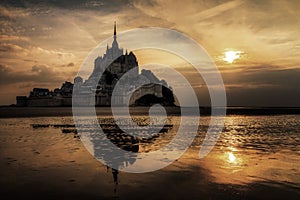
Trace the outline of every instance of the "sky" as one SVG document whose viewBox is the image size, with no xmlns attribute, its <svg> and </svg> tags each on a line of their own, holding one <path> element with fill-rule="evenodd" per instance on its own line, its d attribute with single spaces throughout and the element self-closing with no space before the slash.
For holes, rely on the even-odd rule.
<svg viewBox="0 0 300 200">
<path fill-rule="evenodd" d="M 32 87 L 45 87 L 52 89 L 59 87 L 65 81 L 72 81 L 88 53 L 102 41 L 113 35 L 113 21 L 117 21 L 117 32 L 127 31 L 134 28 L 155 27 L 167 28 L 178 31 L 198 42 L 209 54 L 217 66 L 223 78 L 227 96 L 228 105 L 233 106 L 300 106 L 300 1 L 288 0 L 263 0 L 234 0 L 230 1 L 220 0 L 152 0 L 148 1 L 134 0 L 79 0 L 71 1 L 63 0 L 35 1 L 31 0 L 15 1 L 1 0 L 0 5 L 0 105 L 14 104 L 16 95 L 28 95 Z M 175 64 L 173 59 L 171 65 L 185 75 L 195 88 L 205 88 L 202 81 L 185 65 L 179 62 Z M 144 64 L 162 54 L 150 52 L 134 52 L 137 56 L 139 63 Z M 226 52 L 234 51 L 237 57 L 232 63 L 225 59 Z M 197 93 L 200 98 L 209 99 L 198 89 Z"/>
</svg>

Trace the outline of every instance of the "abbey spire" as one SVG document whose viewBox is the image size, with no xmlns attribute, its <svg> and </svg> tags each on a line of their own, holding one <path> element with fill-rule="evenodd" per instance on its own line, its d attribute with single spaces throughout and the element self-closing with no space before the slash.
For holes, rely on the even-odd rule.
<svg viewBox="0 0 300 200">
<path fill-rule="evenodd" d="M 114 40 L 116 37 L 116 20 L 114 23 Z"/>
<path fill-rule="evenodd" d="M 116 28 L 116 22 L 114 22 L 114 39 L 112 45 L 112 53 L 115 57 L 116 55 L 119 56 L 123 54 L 123 49 L 122 52 L 120 50 L 122 49 L 119 49 L 119 46 L 117 41 Z"/>
</svg>

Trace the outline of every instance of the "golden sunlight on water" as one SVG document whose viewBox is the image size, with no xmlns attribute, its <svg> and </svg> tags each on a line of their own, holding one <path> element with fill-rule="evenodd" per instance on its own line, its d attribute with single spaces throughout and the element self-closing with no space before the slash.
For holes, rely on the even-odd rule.
<svg viewBox="0 0 300 200">
<path fill-rule="evenodd" d="M 258 182 L 261 182 L 275 185 L 280 184 L 287 185 L 299 188 L 300 183 L 299 142 L 299 116 L 273 116 L 268 118 L 257 116 L 227 116 L 224 129 L 220 136 L 219 140 L 210 154 L 200 161 L 200 165 L 209 171 L 214 178 L 214 181 L 223 184 L 233 184 L 246 185 Z M 198 149 L 195 148 L 195 155 Z"/>
<path fill-rule="evenodd" d="M 177 185 L 183 183 L 182 187 L 191 192 L 201 187 L 214 184 L 213 192 L 218 185 L 222 190 L 226 186 L 230 190 L 239 186 L 250 188 L 257 184 L 267 184 L 274 188 L 281 188 L 291 190 L 300 190 L 300 164 L 299 160 L 300 146 L 299 132 L 300 128 L 300 116 L 272 116 L 267 118 L 258 116 L 227 116 L 224 128 L 217 143 L 209 154 L 204 159 L 199 159 L 199 150 L 205 136 L 210 117 L 202 117 L 200 122 L 199 133 L 186 153 L 171 165 L 155 172 L 137 175 L 119 172 L 118 177 L 91 156 L 83 146 L 77 134 L 72 117 L 49 117 L 35 118 L 1 119 L 0 124 L 1 131 L 0 140 L 2 145 L 1 152 L 5 160 L 0 167 L 10 177 L 15 177 L 16 170 L 23 178 L 17 182 L 13 182 L 9 185 L 24 185 L 39 180 L 43 180 L 45 185 L 58 187 L 62 189 L 69 188 L 71 183 L 74 191 L 79 191 L 84 185 L 92 185 L 90 191 L 100 196 L 105 195 L 109 196 L 116 186 L 113 181 L 113 177 L 122 181 L 118 184 L 120 195 L 126 195 L 128 187 L 136 187 L 138 191 L 143 187 L 147 188 L 142 192 L 148 192 L 147 187 L 154 187 L 153 191 L 157 191 L 157 185 L 166 183 Z M 175 135 L 180 121 L 177 116 L 172 116 L 159 135 L 155 135 L 154 139 L 142 139 L 138 142 L 139 152 L 148 152 L 159 149 L 167 144 Z M 131 141 L 130 136 L 117 134 L 118 130 L 112 126 L 112 119 L 103 116 L 99 121 L 103 129 L 109 132 L 111 136 L 126 137 L 128 141 L 122 144 L 117 138 L 111 138 L 117 145 L 126 147 L 127 143 Z M 142 124 L 148 122 L 144 116 L 140 116 L 136 119 Z M 127 164 L 137 163 L 139 158 L 131 158 Z M 8 185 L 7 179 L 2 178 L 2 182 Z M 178 149 L 171 149 L 172 154 Z M 150 180 L 154 183 L 149 186 Z M 146 166 L 153 163 L 145 163 Z M 163 179 L 167 182 L 159 182 Z M 104 190 L 100 191 L 101 186 Z M 18 180 L 14 178 L 9 180 Z"/>
</svg>

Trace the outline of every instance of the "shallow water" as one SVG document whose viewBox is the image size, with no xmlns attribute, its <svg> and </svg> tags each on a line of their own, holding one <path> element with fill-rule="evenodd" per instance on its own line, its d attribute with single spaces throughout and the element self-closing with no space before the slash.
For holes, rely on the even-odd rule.
<svg viewBox="0 0 300 200">
<path fill-rule="evenodd" d="M 143 194 L 149 194 L 148 197 L 155 197 L 154 190 L 160 197 L 183 198 L 181 197 L 196 198 L 200 195 L 207 199 L 248 199 L 267 196 L 275 199 L 287 194 L 296 198 L 300 196 L 300 115 L 254 116 L 244 116 L 234 115 L 226 117 L 224 128 L 213 150 L 203 159 L 197 158 L 210 121 L 208 116 L 201 117 L 199 129 L 195 139 L 185 154 L 169 166 L 160 170 L 143 174 L 134 174 L 114 171 L 93 158 L 82 144 L 74 125 L 73 117 L 40 117 L 18 118 L 0 118 L 1 166 L 1 184 L 4 188 L 5 195 L 9 197 L 12 193 L 21 190 L 21 194 L 31 197 L 40 196 L 26 187 L 41 185 L 40 193 L 48 194 L 52 191 L 63 191 L 67 198 L 73 197 L 72 193 L 81 192 L 79 197 L 91 196 L 96 198 L 131 197 L 134 193 L 136 198 L 144 197 Z M 168 127 L 154 137 L 137 140 L 139 154 L 160 149 L 169 143 L 176 134 L 180 123 L 180 116 L 169 116 L 166 122 Z M 115 128 L 113 120 L 107 116 L 102 116 L 98 119 L 101 125 L 111 132 Z M 139 115 L 134 118 L 141 125 L 148 124 L 148 116 Z M 116 139 L 115 144 L 124 148 L 132 142 L 128 135 L 121 135 L 129 138 L 127 142 Z M 174 191 L 167 191 L 161 188 L 156 189 L 158 184 L 168 185 Z M 128 159 L 127 166 L 139 161 L 142 157 Z M 279 193 L 265 194 L 277 189 Z M 193 122 L 193 116 L 189 116 L 191 122 Z M 146 161 L 145 166 L 152 165 Z M 116 130 L 116 138 L 120 136 Z M 89 126 L 86 131 L 91 131 Z M 180 191 L 175 191 L 177 186 Z"/>
</svg>

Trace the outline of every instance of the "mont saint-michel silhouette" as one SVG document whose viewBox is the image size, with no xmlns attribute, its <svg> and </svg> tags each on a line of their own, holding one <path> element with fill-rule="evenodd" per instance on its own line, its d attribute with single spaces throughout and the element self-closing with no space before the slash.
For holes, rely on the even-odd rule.
<svg viewBox="0 0 300 200">
<path fill-rule="evenodd" d="M 123 52 L 123 48 L 120 48 L 117 39 L 116 22 L 114 25 L 114 37 L 111 47 L 107 46 L 106 53 L 102 56 L 98 56 L 94 61 L 94 67 L 93 71 L 87 80 L 83 80 L 83 78 L 79 76 L 74 78 L 74 84 L 68 81 L 62 84 L 61 88 L 57 88 L 52 91 L 47 88 L 35 88 L 30 92 L 29 96 L 16 96 L 17 106 L 42 107 L 67 106 L 72 106 L 72 98 L 79 97 L 76 102 L 79 106 L 81 105 L 110 106 L 112 103 L 112 95 L 115 87 L 120 79 L 122 84 L 118 83 L 125 88 L 117 93 L 117 97 L 113 98 L 114 102 L 114 105 L 120 105 L 130 104 L 127 106 L 148 106 L 159 103 L 165 106 L 173 106 L 175 101 L 171 87 L 164 80 L 160 80 L 149 70 L 142 69 L 140 74 L 137 59 L 133 52 Z M 134 85 L 142 85 L 144 86 L 137 88 Z M 131 97 L 129 101 L 127 100 L 129 93 Z"/>
</svg>

